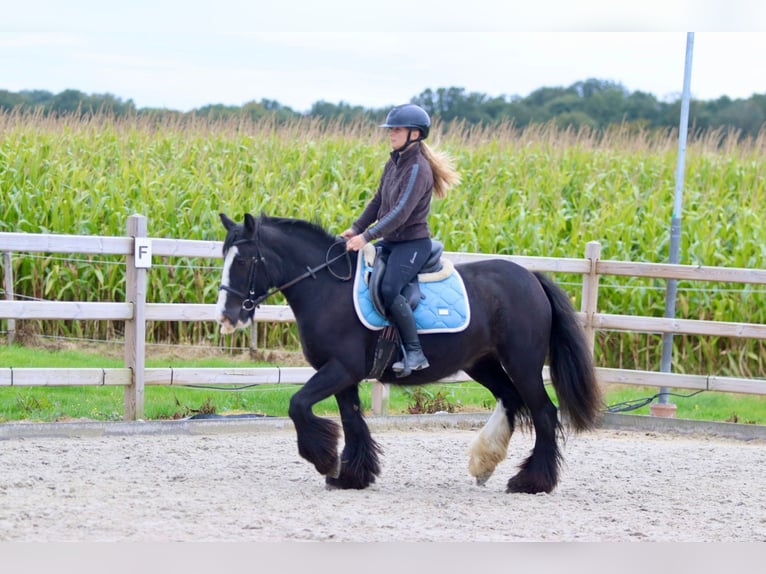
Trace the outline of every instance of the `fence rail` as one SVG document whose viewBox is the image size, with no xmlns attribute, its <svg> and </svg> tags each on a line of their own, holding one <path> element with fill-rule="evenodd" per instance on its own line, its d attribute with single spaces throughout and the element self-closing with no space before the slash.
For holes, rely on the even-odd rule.
<svg viewBox="0 0 766 574">
<path fill-rule="evenodd" d="M 0 251 L 3 255 L 5 301 L 0 301 L 0 318 L 8 321 L 8 341 L 12 342 L 16 320 L 104 320 L 125 321 L 125 368 L 107 369 L 47 369 L 0 367 L 0 386 L 123 386 L 125 390 L 125 420 L 143 418 L 145 385 L 170 385 L 303 384 L 315 373 L 310 367 L 228 368 L 221 369 L 145 368 L 146 321 L 216 321 L 214 304 L 146 303 L 147 266 L 137 266 L 135 249 L 136 239 L 150 243 L 152 257 L 189 257 L 221 259 L 222 242 L 146 237 L 146 218 L 140 214 L 128 217 L 126 237 L 62 235 L 52 234 L 0 233 Z M 599 277 L 606 275 L 766 285 L 766 270 L 600 260 L 601 248 L 598 242 L 589 242 L 583 259 L 570 259 L 448 252 L 444 255 L 456 264 L 490 258 L 509 259 L 533 271 L 579 274 L 583 276 L 581 307 L 578 316 L 585 329 L 592 350 L 596 331 L 619 331 L 702 335 L 766 340 L 766 325 L 760 324 L 606 314 L 598 312 Z M 127 264 L 125 302 L 62 302 L 13 300 L 12 254 L 32 252 L 123 255 Z M 599 382 L 757 394 L 766 394 L 766 380 L 708 375 L 694 375 L 598 367 L 597 372 Z M 258 309 L 256 321 L 292 322 L 296 319 L 288 305 L 263 305 Z M 373 410 L 377 413 L 385 412 L 388 387 L 375 383 L 373 390 Z M 470 380 L 461 370 L 442 382 Z M 542 375 L 548 379 L 547 367 Z"/>
</svg>

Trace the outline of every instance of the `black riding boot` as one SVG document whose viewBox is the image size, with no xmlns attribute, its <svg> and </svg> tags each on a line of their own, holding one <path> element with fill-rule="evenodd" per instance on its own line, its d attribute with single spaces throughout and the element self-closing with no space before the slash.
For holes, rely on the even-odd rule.
<svg viewBox="0 0 766 574">
<path fill-rule="evenodd" d="M 389 309 L 390 318 L 397 328 L 404 347 L 404 356 L 401 361 L 393 362 L 392 369 L 398 377 L 406 377 L 413 371 L 424 369 L 428 367 L 429 363 L 422 350 L 417 332 L 415 320 L 410 306 L 402 295 L 398 295 Z"/>
</svg>

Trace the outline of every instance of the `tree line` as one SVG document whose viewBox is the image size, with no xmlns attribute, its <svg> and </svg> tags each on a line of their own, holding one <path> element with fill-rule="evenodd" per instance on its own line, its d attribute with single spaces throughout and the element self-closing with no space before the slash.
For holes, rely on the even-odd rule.
<svg viewBox="0 0 766 574">
<path fill-rule="evenodd" d="M 490 125 L 511 122 L 520 129 L 531 124 L 553 123 L 559 127 L 604 129 L 611 125 L 626 123 L 649 129 L 678 128 L 681 102 L 680 96 L 673 101 L 661 101 L 652 94 L 640 91 L 629 92 L 621 83 L 589 78 L 566 87 L 542 87 L 525 96 L 491 96 L 457 87 L 428 89 L 410 99 L 445 124 L 456 120 L 468 125 Z M 86 94 L 76 90 L 66 90 L 56 94 L 41 90 L 30 90 L 15 92 L 0 90 L 0 111 L 26 111 L 50 115 L 89 115 L 107 113 L 116 116 L 148 116 L 161 118 L 192 115 L 209 119 L 246 118 L 257 120 L 268 117 L 281 121 L 307 116 L 342 122 L 359 121 L 379 121 L 389 109 L 366 108 L 346 103 L 315 102 L 308 112 L 298 112 L 273 100 L 250 101 L 240 106 L 211 104 L 186 112 L 162 108 L 137 108 L 132 100 L 124 100 L 111 94 Z M 754 94 L 746 99 L 732 99 L 726 96 L 713 100 L 692 100 L 690 104 L 690 127 L 700 131 L 721 129 L 738 131 L 741 137 L 757 137 L 766 122 L 766 94 Z"/>
</svg>

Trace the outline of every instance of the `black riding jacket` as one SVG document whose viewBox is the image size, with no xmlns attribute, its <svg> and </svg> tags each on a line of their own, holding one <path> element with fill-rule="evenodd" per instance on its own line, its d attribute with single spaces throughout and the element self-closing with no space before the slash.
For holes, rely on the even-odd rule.
<svg viewBox="0 0 766 574">
<path fill-rule="evenodd" d="M 414 143 L 401 153 L 393 151 L 384 168 L 378 190 L 361 215 L 351 226 L 355 233 L 362 233 L 367 242 L 380 238 L 390 241 L 403 241 L 431 237 L 427 219 L 430 209 L 433 187 L 433 174 L 429 163 L 422 153 L 420 143 Z"/>
</svg>

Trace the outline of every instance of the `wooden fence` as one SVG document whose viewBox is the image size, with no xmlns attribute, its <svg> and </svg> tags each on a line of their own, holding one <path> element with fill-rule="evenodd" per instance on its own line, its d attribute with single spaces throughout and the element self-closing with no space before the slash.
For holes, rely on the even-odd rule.
<svg viewBox="0 0 766 574">
<path fill-rule="evenodd" d="M 145 368 L 145 334 L 147 321 L 215 321 L 215 304 L 170 304 L 146 302 L 147 277 L 153 257 L 189 257 L 221 259 L 222 242 L 212 241 L 147 238 L 147 219 L 140 214 L 128 218 L 126 237 L 12 233 L 0 233 L 0 251 L 3 255 L 5 301 L 0 301 L 0 320 L 7 320 L 10 341 L 15 320 L 108 320 L 125 322 L 125 368 L 53 369 L 0 367 L 0 386 L 116 385 L 124 387 L 124 418 L 129 421 L 143 418 L 145 385 L 208 385 L 305 383 L 315 370 L 308 368 Z M 596 330 L 684 334 L 759 339 L 766 339 L 766 325 L 758 324 L 607 314 L 598 312 L 599 278 L 605 275 L 766 285 L 766 270 L 649 263 L 637 263 L 602 260 L 600 243 L 592 242 L 587 244 L 584 259 L 491 255 L 448 252 L 444 255 L 456 263 L 491 258 L 509 259 L 534 271 L 576 274 L 583 276 L 580 318 L 593 349 Z M 126 259 L 126 302 L 16 301 L 13 296 L 12 253 L 31 252 L 123 255 Z M 606 368 L 596 368 L 599 382 L 759 394 L 766 394 L 766 380 Z M 287 305 L 262 305 L 255 320 L 270 322 L 294 322 L 292 310 Z M 373 411 L 379 414 L 386 411 L 387 387 L 376 382 L 373 386 Z M 465 373 L 459 372 L 444 381 L 468 381 Z"/>
</svg>

